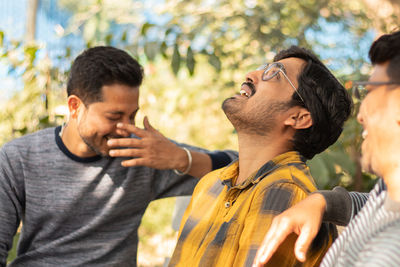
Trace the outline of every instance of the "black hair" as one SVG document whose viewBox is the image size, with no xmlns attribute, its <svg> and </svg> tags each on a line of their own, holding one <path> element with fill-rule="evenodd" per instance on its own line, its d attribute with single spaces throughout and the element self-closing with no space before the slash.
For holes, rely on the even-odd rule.
<svg viewBox="0 0 400 267">
<path fill-rule="evenodd" d="M 140 64 L 127 53 L 125 51 L 109 46 L 98 46 L 86 50 L 77 57 L 72 65 L 67 84 L 67 92 L 68 96 L 75 95 L 79 97 L 83 102 L 86 105 L 96 102 L 102 101 L 102 87 L 106 85 L 121 84 L 139 88 L 143 79 L 143 69 Z"/>
<path fill-rule="evenodd" d="M 375 41 L 373 43 L 369 51 L 369 57 L 373 65 L 380 64 L 390 61 L 387 69 L 387 73 L 391 81 L 400 82 L 400 31 L 397 31 L 390 34 L 383 35 Z"/>
<path fill-rule="evenodd" d="M 294 92 L 292 96 L 291 105 L 303 106 L 310 112 L 313 123 L 309 128 L 297 130 L 292 140 L 294 149 L 308 159 L 312 158 L 317 154 L 323 151 L 337 140 L 343 129 L 344 122 L 347 120 L 352 110 L 352 101 L 350 96 L 346 90 L 321 61 L 309 50 L 292 45 L 289 49 L 281 51 L 275 56 L 274 61 L 278 61 L 283 59 L 292 57 L 303 59 L 306 63 L 298 77 L 298 91 L 304 101 Z"/>
</svg>

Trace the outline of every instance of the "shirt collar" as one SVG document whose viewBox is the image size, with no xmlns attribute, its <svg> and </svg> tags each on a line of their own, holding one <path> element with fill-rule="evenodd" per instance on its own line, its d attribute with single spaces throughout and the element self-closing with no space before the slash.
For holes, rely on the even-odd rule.
<svg viewBox="0 0 400 267">
<path fill-rule="evenodd" d="M 259 170 L 254 172 L 253 174 L 240 184 L 233 186 L 238 176 L 239 172 L 239 161 L 235 161 L 223 169 L 221 173 L 219 178 L 224 185 L 228 186 L 228 189 L 232 188 L 243 189 L 247 187 L 251 184 L 255 184 L 257 183 L 270 173 L 274 171 L 282 166 L 293 164 L 298 164 L 305 165 L 306 159 L 302 156 L 296 151 L 291 151 L 284 153 L 277 156 L 263 165 Z"/>
</svg>

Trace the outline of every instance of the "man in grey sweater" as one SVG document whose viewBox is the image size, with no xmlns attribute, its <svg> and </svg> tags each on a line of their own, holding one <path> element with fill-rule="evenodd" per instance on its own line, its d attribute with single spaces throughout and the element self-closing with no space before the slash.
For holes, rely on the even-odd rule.
<svg viewBox="0 0 400 267">
<path fill-rule="evenodd" d="M 271 257 L 276 249 L 285 238 L 293 232 L 299 235 L 295 249 L 296 258 L 304 262 L 307 249 L 318 231 L 323 219 L 337 222 L 343 224 L 348 224 L 345 230 L 335 242 L 325 256 L 320 266 L 400 266 L 400 119 L 400 31 L 382 36 L 371 45 L 369 56 L 374 67 L 369 82 L 358 82 L 354 90 L 359 98 L 364 98 L 357 117 L 364 129 L 362 136 L 364 140 L 362 146 L 362 158 L 361 162 L 364 170 L 372 172 L 382 177 L 371 192 L 367 195 L 353 192 L 349 193 L 339 186 L 332 191 L 324 191 L 312 195 L 277 217 L 266 236 L 255 260 L 254 266 L 263 266 Z"/>
<path fill-rule="evenodd" d="M 209 171 L 227 164 L 235 154 L 229 151 L 221 152 L 211 152 L 201 149 L 178 144 L 167 139 L 150 126 L 148 120 L 144 120 L 145 130 L 134 127 L 134 120 L 138 107 L 139 87 L 142 81 L 143 73 L 141 66 L 124 51 L 110 47 L 95 47 L 87 50 L 77 57 L 71 69 L 67 88 L 68 98 L 67 102 L 70 114 L 67 124 L 61 127 L 51 128 L 21 137 L 6 144 L 0 149 L 0 266 L 5 266 L 8 252 L 12 245 L 12 241 L 21 221 L 22 225 L 17 257 L 8 266 L 42 267 L 47 266 L 135 266 L 138 240 L 137 230 L 145 210 L 150 201 L 165 197 L 191 194 L 198 178 Z"/>
</svg>

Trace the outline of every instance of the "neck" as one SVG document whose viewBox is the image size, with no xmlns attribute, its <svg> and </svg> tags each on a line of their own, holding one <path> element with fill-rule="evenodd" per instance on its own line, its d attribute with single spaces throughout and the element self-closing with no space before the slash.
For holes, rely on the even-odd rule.
<svg viewBox="0 0 400 267">
<path fill-rule="evenodd" d="M 64 144 L 71 153 L 79 157 L 90 157 L 98 155 L 88 147 L 82 140 L 82 139 L 77 131 L 77 127 L 73 121 L 68 122 L 62 126 L 62 128 L 60 132 L 60 136 Z"/>
<path fill-rule="evenodd" d="M 247 179 L 249 176 L 262 167 L 265 163 L 269 161 L 275 157 L 291 150 L 291 148 L 288 143 L 287 140 L 282 137 L 270 138 L 272 137 L 238 133 L 239 151 L 239 175 L 236 181 L 236 185 L 240 183 Z"/>
<path fill-rule="evenodd" d="M 400 202 L 400 163 L 398 162 L 394 162 L 390 168 L 386 168 L 386 170 L 384 174 L 383 173 L 383 178 L 387 186 L 388 193 L 391 199 Z"/>
</svg>

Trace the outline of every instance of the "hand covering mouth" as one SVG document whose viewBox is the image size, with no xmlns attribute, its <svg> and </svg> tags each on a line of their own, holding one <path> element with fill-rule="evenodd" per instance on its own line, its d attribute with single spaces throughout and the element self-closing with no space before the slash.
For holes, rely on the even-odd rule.
<svg viewBox="0 0 400 267">
<path fill-rule="evenodd" d="M 253 83 L 245 82 L 241 84 L 241 90 L 239 92 L 240 95 L 248 98 L 252 96 L 255 92 L 254 84 Z"/>
<path fill-rule="evenodd" d="M 123 138 L 123 136 L 119 135 L 107 135 L 103 137 L 107 140 L 114 139 Z"/>
</svg>

